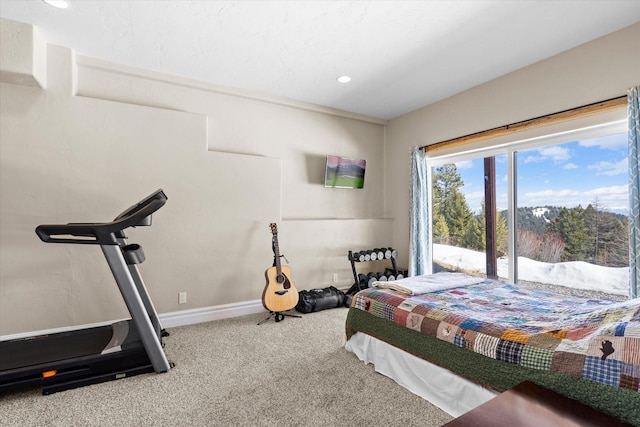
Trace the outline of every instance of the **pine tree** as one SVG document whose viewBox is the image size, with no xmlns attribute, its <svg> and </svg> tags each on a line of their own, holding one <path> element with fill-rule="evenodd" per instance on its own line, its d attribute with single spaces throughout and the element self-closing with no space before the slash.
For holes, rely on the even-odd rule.
<svg viewBox="0 0 640 427">
<path fill-rule="evenodd" d="M 563 256 L 563 261 L 568 261 L 585 260 L 586 249 L 588 236 L 585 230 L 585 224 L 582 215 L 584 209 L 580 206 L 570 209 L 562 208 L 558 216 L 552 220 L 549 226 L 549 231 L 554 232 L 560 235 L 565 244 Z"/>
<path fill-rule="evenodd" d="M 599 244 L 598 255 L 595 262 L 600 265 L 615 267 L 629 266 L 629 253 L 628 218 L 624 216 L 624 220 L 620 220 L 613 214 L 604 211 L 599 224 Z"/>
<path fill-rule="evenodd" d="M 451 243 L 455 245 L 459 245 L 473 216 L 462 193 L 456 191 L 451 194 L 448 200 L 446 200 L 443 209 L 443 214 L 449 230 Z"/>
<path fill-rule="evenodd" d="M 448 244 L 449 240 L 449 230 L 446 222 L 442 214 L 438 213 L 434 213 L 432 234 L 434 243 Z"/>
<path fill-rule="evenodd" d="M 621 216 L 622 220 L 614 214 L 606 211 L 606 206 L 597 198 L 583 211 L 583 219 L 585 223 L 585 228 L 588 234 L 587 243 L 587 259 L 591 262 L 598 265 L 617 267 L 628 265 L 628 253 L 629 249 L 628 244 L 627 217 Z"/>
<path fill-rule="evenodd" d="M 447 227 L 449 235 L 449 243 L 455 245 L 459 245 L 470 221 L 472 217 L 472 213 L 468 206 L 465 197 L 459 190 L 463 183 L 455 164 L 447 164 L 435 169 L 433 176 L 433 194 L 432 198 L 433 202 L 433 217 L 435 220 L 439 214 L 443 217 Z"/>
<path fill-rule="evenodd" d="M 465 232 L 462 242 L 462 246 L 466 248 L 482 251 L 486 251 L 486 213 L 485 204 L 483 200 L 481 207 L 481 213 L 470 221 Z M 507 252 L 507 245 L 508 229 L 505 217 L 497 212 L 495 213 L 496 225 L 496 246 L 498 251 L 505 253 Z"/>
<path fill-rule="evenodd" d="M 507 253 L 508 251 L 508 227 L 506 221 L 506 217 L 496 212 L 496 234 L 497 248 L 498 252 Z"/>
<path fill-rule="evenodd" d="M 485 251 L 486 247 L 485 225 L 483 217 L 481 220 L 480 216 L 476 216 L 470 220 L 463 237 L 461 242 L 463 247 L 474 250 L 479 251 Z"/>
</svg>

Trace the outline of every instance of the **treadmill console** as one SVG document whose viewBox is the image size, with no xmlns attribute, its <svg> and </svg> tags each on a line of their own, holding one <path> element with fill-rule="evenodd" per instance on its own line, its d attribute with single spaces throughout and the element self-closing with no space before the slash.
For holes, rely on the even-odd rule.
<svg viewBox="0 0 640 427">
<path fill-rule="evenodd" d="M 130 216 L 139 211 L 151 203 L 155 200 L 162 200 L 166 202 L 167 197 L 163 190 L 159 189 L 142 200 L 135 204 L 130 207 L 118 215 L 113 221 L 117 221 L 125 217 Z M 151 215 L 149 215 L 141 219 L 138 223 L 132 226 L 151 226 Z"/>
</svg>

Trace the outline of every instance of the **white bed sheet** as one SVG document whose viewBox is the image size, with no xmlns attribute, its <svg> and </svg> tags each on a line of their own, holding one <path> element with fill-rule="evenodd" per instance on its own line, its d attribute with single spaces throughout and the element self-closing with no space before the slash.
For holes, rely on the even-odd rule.
<svg viewBox="0 0 640 427">
<path fill-rule="evenodd" d="M 406 295 L 419 295 L 471 285 L 483 282 L 485 279 L 481 277 L 473 276 L 457 272 L 440 272 L 435 274 L 425 275 L 413 276 L 397 280 L 384 282 L 379 281 L 373 282 L 372 287 L 384 289 L 391 289 Z"/>
<path fill-rule="evenodd" d="M 353 353 L 366 364 L 373 363 L 376 371 L 390 378 L 413 393 L 425 399 L 451 415 L 457 417 L 495 397 L 498 393 L 481 386 L 457 375 L 449 370 L 433 364 L 368 335 L 363 333 L 356 333 L 345 343 L 345 349 Z"/>
</svg>

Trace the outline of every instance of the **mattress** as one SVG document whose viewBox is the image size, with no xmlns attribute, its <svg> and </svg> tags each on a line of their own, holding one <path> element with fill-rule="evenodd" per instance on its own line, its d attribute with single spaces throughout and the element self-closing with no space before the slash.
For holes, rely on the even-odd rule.
<svg viewBox="0 0 640 427">
<path fill-rule="evenodd" d="M 527 379 L 602 410 L 606 405 L 612 415 L 627 412 L 637 413 L 640 406 L 640 299 L 621 302 L 580 298 L 506 284 L 490 280 L 468 285 L 447 287 L 433 292 L 411 292 L 396 289 L 372 288 L 359 292 L 353 299 L 347 321 L 347 337 L 362 332 L 445 368 L 493 390 L 503 391 Z M 602 396 L 607 396 L 611 401 L 605 404 Z M 634 415 L 640 424 L 640 414 Z"/>
</svg>

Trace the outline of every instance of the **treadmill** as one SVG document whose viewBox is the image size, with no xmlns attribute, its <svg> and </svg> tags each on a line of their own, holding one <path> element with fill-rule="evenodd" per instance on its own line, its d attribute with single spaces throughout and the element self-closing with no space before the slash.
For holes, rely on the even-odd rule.
<svg viewBox="0 0 640 427">
<path fill-rule="evenodd" d="M 30 387 L 41 387 L 44 395 L 92 384 L 109 381 L 149 372 L 165 373 L 172 367 L 164 354 L 162 340 L 166 334 L 162 327 L 156 311 L 148 294 L 137 266 L 145 260 L 142 248 L 139 244 L 128 244 L 124 232 L 128 227 L 150 226 L 153 213 L 166 204 L 167 198 L 163 190 L 159 189 L 117 216 L 111 223 L 74 223 L 59 225 L 39 225 L 35 232 L 44 243 L 89 244 L 100 245 L 132 318 L 107 325 L 8 340 L 0 342 L 0 393 Z"/>
</svg>

